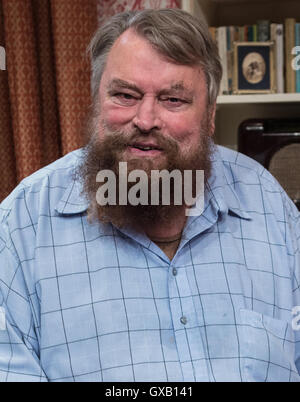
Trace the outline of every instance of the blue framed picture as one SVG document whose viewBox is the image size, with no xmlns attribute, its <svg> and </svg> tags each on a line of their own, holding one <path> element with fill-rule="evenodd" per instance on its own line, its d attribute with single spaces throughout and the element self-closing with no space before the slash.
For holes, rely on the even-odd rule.
<svg viewBox="0 0 300 402">
<path fill-rule="evenodd" d="M 274 58 L 274 42 L 234 42 L 234 57 L 233 94 L 269 93 L 275 93 L 276 89 L 275 76 L 276 78 Z"/>
</svg>

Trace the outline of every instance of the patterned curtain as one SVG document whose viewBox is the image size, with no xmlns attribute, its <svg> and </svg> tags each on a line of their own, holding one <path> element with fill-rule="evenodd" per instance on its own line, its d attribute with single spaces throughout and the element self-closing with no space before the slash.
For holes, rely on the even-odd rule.
<svg viewBox="0 0 300 402">
<path fill-rule="evenodd" d="M 166 8 L 181 8 L 181 0 L 98 0 L 98 19 L 100 24 L 104 21 L 109 17 L 117 13 L 125 11 L 133 10 L 139 10 L 151 8 L 153 9 Z"/>
<path fill-rule="evenodd" d="M 0 201 L 9 194 L 20 180 L 40 168 L 82 145 L 81 127 L 90 103 L 90 69 L 86 48 L 98 24 L 117 12 L 147 8 L 180 7 L 180 0 L 0 0 L 0 46 L 6 50 L 6 70 L 0 70 Z"/>
<path fill-rule="evenodd" d="M 82 146 L 81 126 L 90 102 L 89 64 L 86 49 L 93 33 L 97 27 L 97 0 L 0 0 L 0 46 L 5 47 L 6 59 L 6 71 L 0 70 L 0 200 L 4 198 L 15 186 L 23 178 L 68 152 Z"/>
</svg>

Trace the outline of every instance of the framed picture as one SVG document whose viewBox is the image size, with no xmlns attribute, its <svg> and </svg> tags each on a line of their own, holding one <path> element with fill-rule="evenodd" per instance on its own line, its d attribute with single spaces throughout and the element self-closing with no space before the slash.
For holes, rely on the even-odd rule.
<svg viewBox="0 0 300 402">
<path fill-rule="evenodd" d="M 233 94 L 270 93 L 276 93 L 276 85 L 275 76 L 276 78 L 274 55 L 274 42 L 234 42 L 234 58 L 233 81 Z"/>
</svg>

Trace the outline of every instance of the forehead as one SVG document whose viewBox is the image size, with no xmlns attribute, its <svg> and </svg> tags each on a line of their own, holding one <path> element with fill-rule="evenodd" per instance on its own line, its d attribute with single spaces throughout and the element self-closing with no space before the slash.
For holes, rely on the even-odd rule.
<svg viewBox="0 0 300 402">
<path fill-rule="evenodd" d="M 199 66 L 182 65 L 169 60 L 151 46 L 149 42 L 136 33 L 131 28 L 122 34 L 116 41 L 108 55 L 106 66 L 103 73 L 101 84 L 108 85 L 115 80 L 123 80 L 141 87 L 145 86 L 149 89 L 156 89 L 164 87 L 170 87 L 179 89 L 198 90 L 203 94 L 206 90 L 205 75 Z"/>
</svg>

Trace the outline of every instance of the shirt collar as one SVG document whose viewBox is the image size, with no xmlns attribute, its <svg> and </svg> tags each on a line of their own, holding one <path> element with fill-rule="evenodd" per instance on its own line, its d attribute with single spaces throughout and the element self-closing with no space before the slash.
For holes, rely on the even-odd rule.
<svg viewBox="0 0 300 402">
<path fill-rule="evenodd" d="M 73 177 L 66 189 L 62 197 L 55 208 L 58 213 L 62 215 L 66 215 L 79 214 L 85 212 L 88 208 L 89 204 L 82 191 L 82 184 L 77 178 Z"/>
<path fill-rule="evenodd" d="M 206 185 L 205 194 L 205 201 L 204 203 L 205 209 L 210 203 L 216 214 L 226 214 L 230 211 L 234 214 L 245 219 L 251 219 L 248 213 L 243 208 L 243 206 L 236 192 L 228 174 L 226 170 L 218 147 L 215 145 L 212 160 L 212 168 L 211 175 Z M 55 209 L 60 215 L 67 215 L 83 213 L 88 209 L 89 204 L 82 191 L 82 183 L 77 179 L 74 176 L 69 183 L 63 195 Z"/>
</svg>

